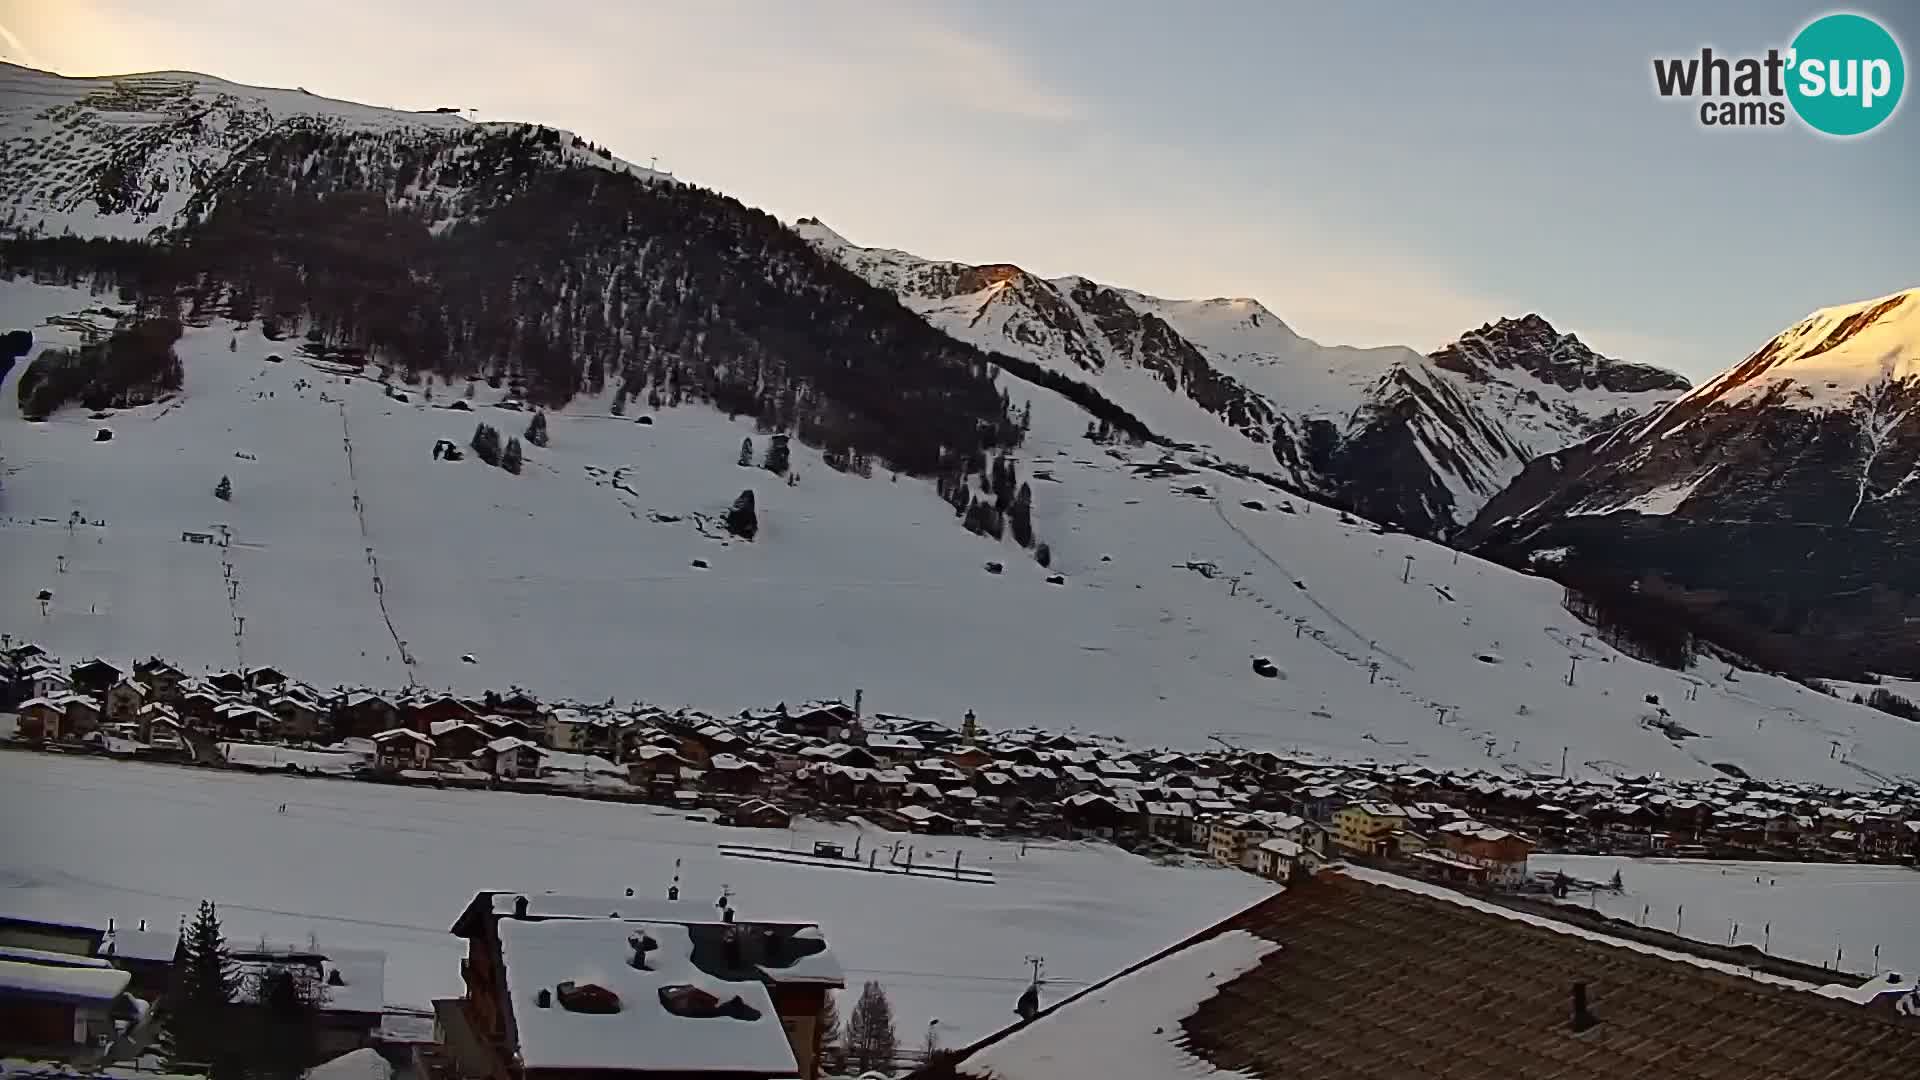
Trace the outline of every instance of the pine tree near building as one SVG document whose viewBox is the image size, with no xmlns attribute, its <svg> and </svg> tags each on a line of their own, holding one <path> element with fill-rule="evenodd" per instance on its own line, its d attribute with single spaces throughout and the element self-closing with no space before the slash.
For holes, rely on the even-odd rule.
<svg viewBox="0 0 1920 1080">
<path fill-rule="evenodd" d="M 525 434 L 526 441 L 534 446 L 545 447 L 549 445 L 548 422 L 543 411 L 536 411 L 530 422 Z"/>
<path fill-rule="evenodd" d="M 232 485 L 228 476 L 223 475 L 214 490 L 214 496 L 223 501 L 230 501 L 232 494 Z"/>
<path fill-rule="evenodd" d="M 195 918 L 182 937 L 176 953 L 175 980 L 167 1010 L 165 1035 L 170 1057 L 176 1062 L 210 1065 L 230 1050 L 225 1030 L 236 987 L 237 973 L 226 944 L 214 904 L 202 900 Z"/>
<path fill-rule="evenodd" d="M 890 1003 L 881 985 L 873 980 L 864 985 L 860 996 L 847 1022 L 847 1063 L 856 1072 L 878 1071 L 890 1074 L 895 1070 L 898 1045 Z"/>
<path fill-rule="evenodd" d="M 845 1035 L 837 1007 L 836 992 L 827 990 L 823 1008 L 818 1021 L 819 1039 L 819 1072 L 823 1075 L 833 1075 L 841 1073 L 845 1068 L 847 1056 L 845 1042 Z"/>
<path fill-rule="evenodd" d="M 522 471 L 523 457 L 523 451 L 519 439 L 509 439 L 500 459 L 500 467 L 512 474 L 518 475 Z"/>
</svg>

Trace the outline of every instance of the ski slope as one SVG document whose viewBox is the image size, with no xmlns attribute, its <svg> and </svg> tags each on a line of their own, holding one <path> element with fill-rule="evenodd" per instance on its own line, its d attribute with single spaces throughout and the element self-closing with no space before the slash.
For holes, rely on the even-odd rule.
<svg viewBox="0 0 1920 1080">
<path fill-rule="evenodd" d="M 26 830 L 0 847 L 0 911 L 58 912 L 169 928 L 204 897 L 216 901 L 230 942 L 272 940 L 385 950 L 387 1003 L 425 1007 L 433 997 L 459 996 L 464 943 L 447 930 L 477 890 L 506 889 L 596 897 L 661 896 L 678 870 L 691 917 L 710 917 L 724 887 L 741 919 L 818 921 L 856 996 L 863 981 L 880 980 L 892 998 L 902 1045 L 916 1047 L 934 1017 L 946 1045 L 958 1045 L 1007 1026 L 1030 971 L 1025 956 L 1044 955 L 1051 1002 L 1270 896 L 1272 884 L 1236 870 L 1161 866 L 1102 844 L 1022 844 L 965 838 L 911 837 L 803 822 L 791 833 L 718 827 L 642 806 L 494 792 L 443 791 L 0 753 L 0 816 L 60 822 L 59 828 Z M 956 848 L 966 863 L 992 869 L 993 887 L 731 859 L 715 849 L 721 841 L 809 847 L 814 839 L 837 839 L 851 850 L 857 836 L 863 845 L 917 844 L 914 859 L 950 863 Z"/>
<path fill-rule="evenodd" d="M 1560 605 L 1560 587 L 1361 522 L 1154 450 L 1086 442 L 1086 416 L 1053 395 L 1009 380 L 1016 405 L 1031 393 L 1034 419 L 1019 471 L 1033 486 L 1035 534 L 1051 545 L 1058 586 L 1016 545 L 966 534 L 925 482 L 838 474 L 796 443 L 794 487 L 736 461 L 743 438 L 766 438 L 701 406 L 662 410 L 649 427 L 586 399 L 551 417 L 551 446 L 527 446 L 524 475 L 431 457 L 436 438 L 466 444 L 479 418 L 517 436 L 529 415 L 495 406 L 503 392 L 479 385 L 469 413 L 446 409 L 465 384 L 396 402 L 373 380 L 315 368 L 253 328 L 214 323 L 182 338 L 187 387 L 176 399 L 95 421 L 73 408 L 35 425 L 19 419 L 13 374 L 1 389 L 0 630 L 39 641 L 63 657 L 167 655 L 190 670 L 272 662 L 317 685 L 423 686 L 471 691 L 517 684 L 548 695 L 730 710 L 864 690 L 869 709 L 954 719 L 971 707 L 988 729 L 1031 725 L 1112 733 L 1146 744 L 1206 747 L 1214 735 L 1238 745 L 1506 770 L 1593 772 L 1705 776 L 1725 762 L 1759 776 L 1857 786 L 1920 773 L 1920 726 L 1771 678 L 1714 666 L 1685 674 L 1640 664 L 1596 642 Z M 0 281 L 0 327 L 33 326 L 40 346 L 74 340 L 70 315 L 104 302 L 81 291 Z M 725 539 L 717 518 L 748 487 L 759 499 L 760 537 L 750 544 Z M 1644 725 L 1651 693 L 1697 738 L 1678 742 Z M 226 526 L 230 547 L 183 542 Z M 1253 656 L 1271 657 L 1282 677 L 1253 675 Z M 230 504 L 211 495 L 223 474 L 233 480 Z M 34 597 L 55 591 L 46 616 Z"/>
</svg>

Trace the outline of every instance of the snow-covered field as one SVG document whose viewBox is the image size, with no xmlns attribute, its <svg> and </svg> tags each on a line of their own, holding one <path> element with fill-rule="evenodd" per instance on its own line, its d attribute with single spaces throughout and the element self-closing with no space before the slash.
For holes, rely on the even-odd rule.
<svg viewBox="0 0 1920 1080">
<path fill-rule="evenodd" d="M 1611 856 L 1535 855 L 1529 862 L 1533 870 L 1561 870 L 1581 880 L 1605 882 L 1618 870 L 1624 893 L 1573 894 L 1572 900 L 1610 915 L 1723 945 L 1738 925 L 1734 943 L 1769 947 L 1773 954 L 1813 964 L 1834 965 L 1838 948 L 1841 969 L 1873 974 L 1875 949 L 1879 948 L 1878 971 L 1897 971 L 1910 977 L 1920 974 L 1920 873 L 1904 867 L 1839 864 L 1681 860 L 1642 860 Z"/>
<path fill-rule="evenodd" d="M 766 438 L 701 406 L 660 411 L 650 427 L 584 399 L 551 418 L 551 447 L 528 447 L 524 475 L 431 457 L 436 438 L 466 444 L 478 418 L 518 435 L 528 415 L 495 406 L 503 392 L 479 386 L 471 413 L 446 409 L 465 383 L 397 402 L 372 381 L 315 368 L 252 328 L 217 322 L 182 339 L 187 388 L 175 400 L 93 421 L 73 408 L 35 425 L 18 417 L 14 380 L 0 388 L 0 629 L 68 657 L 166 655 L 189 669 L 273 662 L 314 683 L 480 689 L 518 684 L 546 695 L 731 710 L 864 691 L 869 709 L 955 719 L 971 707 L 988 729 L 1030 725 L 1111 732 L 1143 743 L 1205 748 L 1214 734 L 1239 745 L 1516 770 L 1631 772 L 1700 776 L 1722 761 L 1762 776 L 1863 786 L 1887 776 L 1920 775 L 1920 726 L 1773 679 L 1714 666 L 1683 674 L 1632 661 L 1597 642 L 1560 606 L 1561 588 L 1214 472 L 1142 475 L 1159 453 L 1086 442 L 1086 416 L 1050 393 L 1009 381 L 1016 404 L 1031 393 L 1033 429 L 1018 466 L 1033 487 L 1036 535 L 1051 544 L 1059 586 L 1016 545 L 966 534 L 927 483 L 839 474 L 796 444 L 797 486 L 736 463 L 742 438 Z M 0 280 L 0 327 L 32 327 L 39 345 L 71 343 L 74 331 L 45 320 L 103 303 L 81 291 Z M 744 487 L 757 492 L 761 533 L 753 544 L 719 540 L 718 517 Z M 1700 738 L 1678 744 L 1644 725 L 1650 693 Z M 227 526 L 231 548 L 182 541 Z M 1281 676 L 1253 675 L 1251 657 L 1271 657 Z M 232 477 L 231 503 L 211 494 L 222 475 Z M 33 596 L 55 590 L 45 617 Z M 230 600 L 223 558 L 240 584 Z"/>
<path fill-rule="evenodd" d="M 1050 1000 L 1110 974 L 1271 894 L 1268 883 L 1234 870 L 1164 867 L 1103 845 L 1021 845 L 964 838 L 906 838 L 923 858 L 986 867 L 998 878 L 993 887 L 723 858 L 714 846 L 722 841 L 809 847 L 814 838 L 854 839 L 854 829 L 802 823 L 792 834 L 723 828 L 636 806 L 497 792 L 440 791 L 0 753 L 0 819 L 14 823 L 0 849 L 0 910 L 59 911 L 170 925 L 203 897 L 217 901 L 230 939 L 247 943 L 260 937 L 388 950 L 387 998 L 399 1005 L 460 993 L 459 961 L 465 945 L 446 930 L 480 888 L 542 890 L 587 896 L 663 895 L 678 866 L 686 898 L 701 912 L 728 887 L 741 918 L 817 920 L 855 983 L 878 979 L 894 999 L 903 1041 L 917 1046 L 927 1020 L 937 1017 L 950 1046 L 1011 1023 L 1030 954 L 1045 956 Z M 900 839 L 869 830 L 865 845 Z"/>
</svg>

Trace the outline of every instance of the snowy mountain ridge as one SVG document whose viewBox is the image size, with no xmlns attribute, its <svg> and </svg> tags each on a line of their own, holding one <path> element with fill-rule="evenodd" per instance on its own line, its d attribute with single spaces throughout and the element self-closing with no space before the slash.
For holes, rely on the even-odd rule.
<svg viewBox="0 0 1920 1080">
<path fill-rule="evenodd" d="M 1910 626 L 1920 620 L 1920 587 L 1909 539 L 1920 520 L 1920 288 L 1881 297 L 1815 311 L 1713 379 L 1645 418 L 1539 460 L 1488 506 L 1462 539 L 1513 560 L 1552 550 L 1560 564 L 1616 579 L 1652 582 L 1749 653 L 1783 668 L 1855 676 L 1865 671 L 1920 671 L 1920 648 Z"/>
<path fill-rule="evenodd" d="M 300 90 L 259 88 L 188 72 L 157 72 L 108 77 L 72 78 L 0 62 L 0 192 L 0 223 L 22 231 L 138 240 L 181 225 L 192 198 L 266 136 L 294 131 L 363 133 L 402 142 L 529 126 L 471 122 L 454 111 L 408 112 L 331 99 Z M 563 131 L 560 142 L 565 159 L 653 180 L 669 177 L 598 152 Z"/>
<path fill-rule="evenodd" d="M 1430 535 L 1445 536 L 1464 524 L 1530 460 L 1658 406 L 1689 387 L 1671 372 L 1603 357 L 1535 315 L 1482 326 L 1429 357 L 1408 348 L 1328 346 L 1305 338 L 1256 299 L 1169 300 L 1077 276 L 1043 279 L 1011 264 L 971 265 L 856 245 L 818 220 L 805 217 L 793 228 L 810 243 L 875 286 L 889 290 L 934 326 L 982 348 L 1009 353 L 1094 386 L 1164 435 L 1247 467 L 1276 472 L 1300 489 L 1346 502 L 1364 514 Z"/>
</svg>

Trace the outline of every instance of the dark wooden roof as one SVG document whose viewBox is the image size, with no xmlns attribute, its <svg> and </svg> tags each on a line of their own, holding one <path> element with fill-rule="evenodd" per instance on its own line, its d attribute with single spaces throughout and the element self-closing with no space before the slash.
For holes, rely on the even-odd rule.
<svg viewBox="0 0 1920 1080">
<path fill-rule="evenodd" d="M 1262 1077 L 1307 1080 L 1506 1080 L 1517 1077 L 1563 1080 L 1727 1080 L 1764 1077 L 1773 1080 L 1912 1080 L 1920 1075 L 1920 1023 L 1810 993 L 1562 932 L 1444 899 L 1327 871 L 1204 932 L 1182 946 L 1237 928 L 1279 944 L 1256 968 L 1224 985 L 1183 1022 L 1182 1046 L 1214 1067 Z M 1572 987 L 1583 982 L 1595 1026 L 1576 1032 L 1572 1022 Z"/>
</svg>

